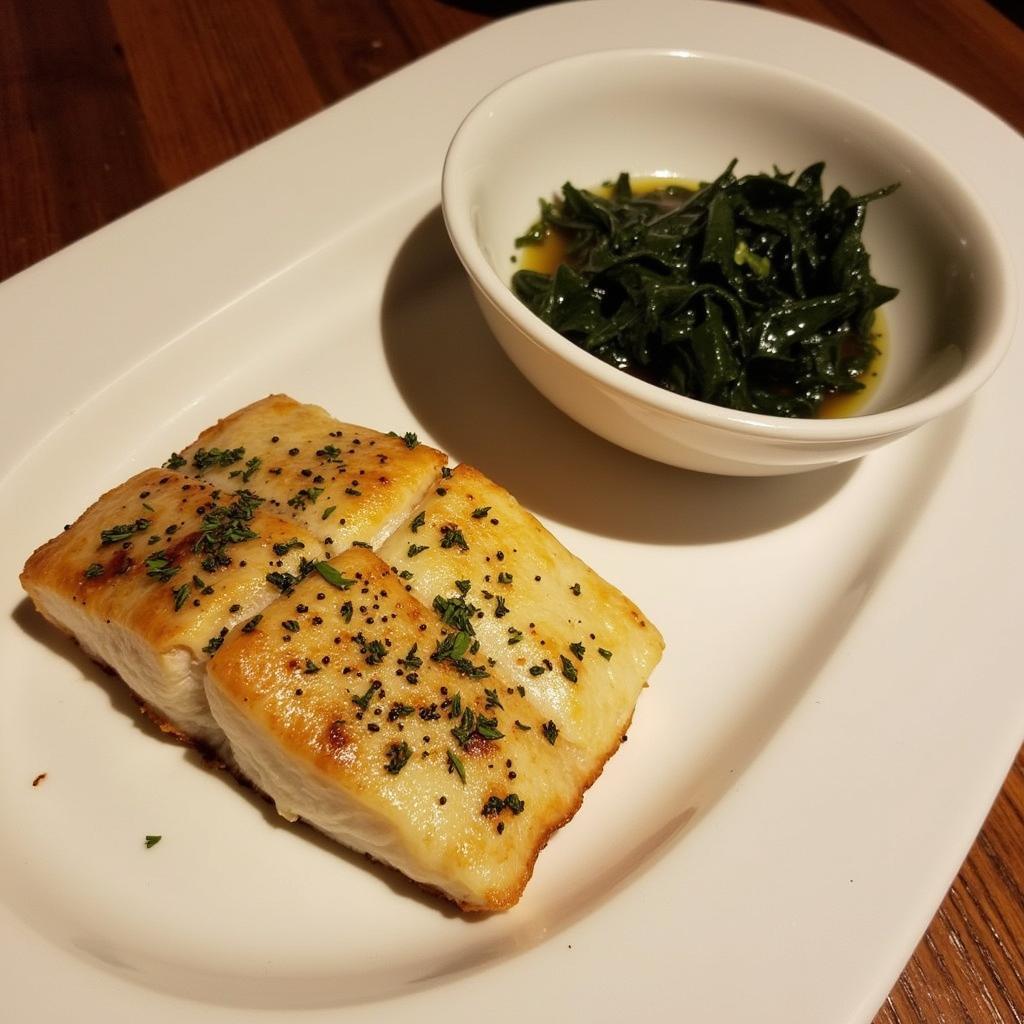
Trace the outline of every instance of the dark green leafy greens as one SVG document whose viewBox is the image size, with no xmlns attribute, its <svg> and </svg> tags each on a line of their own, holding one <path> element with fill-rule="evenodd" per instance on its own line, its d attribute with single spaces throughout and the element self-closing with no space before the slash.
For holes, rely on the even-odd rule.
<svg viewBox="0 0 1024 1024">
<path fill-rule="evenodd" d="M 532 311 L 574 343 L 612 365 L 673 392 L 726 407 L 772 415 L 799 417 L 815 416 L 827 396 L 857 391 L 877 351 L 872 339 L 875 310 L 898 293 L 874 280 L 861 236 L 868 204 L 894 191 L 896 184 L 859 197 L 839 186 L 825 199 L 821 183 L 824 163 L 813 164 L 797 175 L 778 171 L 735 177 L 734 160 L 716 180 L 694 191 L 677 186 L 635 195 L 628 174 L 620 174 L 606 198 L 566 183 L 556 204 L 541 200 L 541 218 L 516 245 L 538 245 L 553 233 L 564 239 L 567 254 L 551 275 L 523 268 L 513 276 L 513 291 Z"/>
</svg>

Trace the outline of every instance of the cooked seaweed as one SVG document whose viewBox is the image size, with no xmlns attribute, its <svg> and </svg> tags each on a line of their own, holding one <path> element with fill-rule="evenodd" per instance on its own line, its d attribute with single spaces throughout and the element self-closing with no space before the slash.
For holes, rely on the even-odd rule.
<svg viewBox="0 0 1024 1024">
<path fill-rule="evenodd" d="M 874 280 L 861 236 L 868 204 L 893 192 L 895 184 L 858 197 L 839 186 L 825 199 L 821 182 L 824 163 L 815 163 L 796 175 L 778 171 L 735 177 L 735 159 L 717 179 L 695 190 L 674 186 L 637 194 L 625 172 L 600 195 L 566 183 L 557 202 L 541 201 L 541 219 L 515 243 L 519 246 L 541 245 L 553 232 L 564 240 L 566 256 L 552 274 L 520 269 L 511 280 L 516 295 L 538 316 L 574 343 L 608 363 L 670 391 L 730 408 L 788 417 L 814 417 L 827 396 L 861 390 L 863 376 L 877 354 L 872 332 L 876 309 L 898 293 Z"/>
</svg>

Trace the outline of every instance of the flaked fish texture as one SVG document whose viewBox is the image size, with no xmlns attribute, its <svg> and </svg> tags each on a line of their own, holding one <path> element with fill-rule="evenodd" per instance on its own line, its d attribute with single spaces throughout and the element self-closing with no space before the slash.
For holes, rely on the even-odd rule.
<svg viewBox="0 0 1024 1024">
<path fill-rule="evenodd" d="M 638 607 L 568 550 L 508 492 L 469 465 L 448 470 L 446 456 L 409 435 L 387 434 L 340 422 L 321 409 L 275 394 L 220 420 L 161 469 L 146 470 L 102 497 L 71 526 L 30 556 L 20 579 L 40 612 L 123 678 L 164 728 L 210 752 L 269 796 L 285 818 L 305 820 L 335 840 L 396 868 L 469 911 L 503 910 L 516 904 L 550 835 L 571 819 L 629 727 L 637 700 L 663 651 L 662 637 Z"/>
</svg>

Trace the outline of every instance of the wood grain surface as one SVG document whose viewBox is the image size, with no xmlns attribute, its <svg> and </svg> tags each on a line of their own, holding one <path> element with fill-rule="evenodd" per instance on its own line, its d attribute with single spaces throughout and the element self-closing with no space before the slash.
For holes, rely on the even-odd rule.
<svg viewBox="0 0 1024 1024">
<path fill-rule="evenodd" d="M 411 0 L 0 0 L 0 280 L 451 40 L 527 4 Z M 1021 1024 L 1024 1020 L 1024 757 L 1019 756 L 971 853 L 917 950 L 875 1019 L 876 1024 Z M 958 86 L 1017 128 L 1024 128 L 1024 32 L 994 6 L 978 0 L 769 0 L 760 6 L 804 17 L 888 49 Z"/>
</svg>

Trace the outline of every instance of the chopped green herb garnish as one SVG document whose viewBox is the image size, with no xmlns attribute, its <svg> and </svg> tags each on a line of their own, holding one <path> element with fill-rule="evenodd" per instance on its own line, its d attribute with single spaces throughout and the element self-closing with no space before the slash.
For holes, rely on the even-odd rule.
<svg viewBox="0 0 1024 1024">
<path fill-rule="evenodd" d="M 582 661 L 584 657 L 586 649 L 582 642 L 576 642 L 569 645 L 572 653 L 578 660 Z"/>
<path fill-rule="evenodd" d="M 443 479 L 447 479 L 451 478 L 453 472 L 451 468 L 447 466 L 443 466 L 441 469 L 441 475 Z"/>
<path fill-rule="evenodd" d="M 293 619 L 281 621 L 281 625 L 288 633 L 298 633 L 300 630 L 300 625 L 298 621 Z"/>
<path fill-rule="evenodd" d="M 328 462 L 339 463 L 342 461 L 341 457 L 342 453 L 340 449 L 333 445 L 327 444 L 322 449 L 318 449 L 315 454 Z"/>
<path fill-rule="evenodd" d="M 462 595 L 465 596 L 471 588 L 471 582 L 468 580 L 456 580 L 455 585 Z"/>
<path fill-rule="evenodd" d="M 407 580 L 412 579 L 414 575 L 409 569 L 405 569 L 398 573 L 400 579 Z"/>
<path fill-rule="evenodd" d="M 147 575 L 163 582 L 167 582 L 180 570 L 180 566 L 174 563 L 168 556 L 166 551 L 159 551 L 152 554 L 145 559 L 145 564 L 147 571 Z"/>
<path fill-rule="evenodd" d="M 163 467 L 172 470 L 176 470 L 186 465 L 188 461 L 176 452 L 172 452 L 171 456 L 163 463 Z"/>
<path fill-rule="evenodd" d="M 504 598 L 500 594 L 496 597 L 495 618 L 503 618 L 509 611 Z"/>
<path fill-rule="evenodd" d="M 150 527 L 150 519 L 140 518 L 133 523 L 118 525 L 105 530 L 101 530 L 101 545 L 105 546 L 110 544 L 121 543 L 130 539 L 135 534 L 144 532 Z"/>
<path fill-rule="evenodd" d="M 308 658 L 305 661 L 304 674 L 315 674 L 321 671 L 321 668 L 314 662 Z"/>
<path fill-rule="evenodd" d="M 205 572 L 213 572 L 232 561 L 225 551 L 229 545 L 256 538 L 257 534 L 248 526 L 263 499 L 245 489 L 236 493 L 232 502 L 228 506 L 214 505 L 204 517 L 200 527 L 200 535 L 193 547 L 194 553 L 202 555 L 201 565 Z"/>
<path fill-rule="evenodd" d="M 612 656 L 612 651 L 599 647 L 597 650 L 599 655 L 606 660 L 610 660 Z"/>
<path fill-rule="evenodd" d="M 374 640 L 367 643 L 365 660 L 369 665 L 378 664 L 383 660 L 387 653 L 386 649 L 382 642 L 378 640 Z"/>
<path fill-rule="evenodd" d="M 517 794 L 512 793 L 503 798 L 493 795 L 489 796 L 481 811 L 483 815 L 489 817 L 498 815 L 506 808 L 512 811 L 513 815 L 519 815 L 525 808 L 525 802 L 520 799 Z"/>
<path fill-rule="evenodd" d="M 441 528 L 442 536 L 441 547 L 445 549 L 456 547 L 463 551 L 468 551 L 468 545 L 461 530 L 454 526 L 446 525 Z"/>
<path fill-rule="evenodd" d="M 497 579 L 499 584 L 511 584 L 513 580 L 513 574 L 506 572 L 500 572 Z"/>
<path fill-rule="evenodd" d="M 530 675 L 535 677 L 540 675 L 545 672 L 545 667 L 541 665 L 531 665 L 528 671 Z"/>
<path fill-rule="evenodd" d="M 332 514 L 336 511 L 337 506 L 332 505 L 324 509 L 323 513 L 321 515 L 321 520 L 324 521 L 328 520 Z"/>
<path fill-rule="evenodd" d="M 279 590 L 284 595 L 290 594 L 293 590 L 295 585 L 299 582 L 299 578 L 292 574 L 287 572 L 275 572 L 267 573 L 265 578 L 268 582 Z"/>
<path fill-rule="evenodd" d="M 437 644 L 434 652 L 431 656 L 433 661 L 455 660 L 463 657 L 470 646 L 471 638 L 467 632 L 460 631 L 447 634 Z"/>
<path fill-rule="evenodd" d="M 373 695 L 380 687 L 379 681 L 374 680 L 364 694 L 359 697 L 352 697 L 352 701 L 364 711 L 368 710 Z"/>
<path fill-rule="evenodd" d="M 362 653 L 367 664 L 372 665 L 381 663 L 387 655 L 387 649 L 381 641 L 377 640 L 367 640 L 362 633 L 358 633 L 352 638 Z"/>
<path fill-rule="evenodd" d="M 522 731 L 531 731 L 532 727 L 523 723 L 518 720 L 514 720 L 514 724 L 516 728 Z"/>
<path fill-rule="evenodd" d="M 411 531 L 415 534 L 425 523 L 425 511 L 420 511 L 413 519 L 410 525 Z"/>
<path fill-rule="evenodd" d="M 241 631 L 244 633 L 252 633 L 263 619 L 263 614 L 257 614 L 248 621 L 246 622 Z"/>
<path fill-rule="evenodd" d="M 422 666 L 422 660 L 417 654 L 418 644 L 416 642 L 401 660 L 407 667 L 415 669 Z"/>
<path fill-rule="evenodd" d="M 581 585 L 577 582 L 570 587 L 570 591 L 576 596 L 580 596 L 581 592 Z"/>
<path fill-rule="evenodd" d="M 83 571 L 83 576 L 87 578 L 95 578 L 102 575 L 104 571 L 104 566 L 100 563 L 93 562 Z"/>
<path fill-rule="evenodd" d="M 407 551 L 407 557 L 414 557 L 423 551 L 427 550 L 428 546 L 426 545 L 421 545 L 411 544 Z"/>
<path fill-rule="evenodd" d="M 877 353 L 871 333 L 876 309 L 898 293 L 874 280 L 861 235 L 869 204 L 891 193 L 896 185 L 858 196 L 839 186 L 826 197 L 822 187 L 823 163 L 812 164 L 797 174 L 779 172 L 734 176 L 735 160 L 714 181 L 695 191 L 674 186 L 645 194 L 634 194 L 628 174 L 620 174 L 608 198 L 564 184 L 560 201 L 541 203 L 541 222 L 517 243 L 534 244 L 553 231 L 568 245 L 568 258 L 550 275 L 522 269 L 512 277 L 513 290 L 530 309 L 575 344 L 612 365 L 667 390 L 732 409 L 789 417 L 815 416 L 827 396 L 861 390 L 861 378 Z"/>
<path fill-rule="evenodd" d="M 347 590 L 356 583 L 356 579 L 349 579 L 345 577 L 336 569 L 327 562 L 319 561 L 315 563 L 314 568 L 322 577 L 330 585 L 342 590 Z"/>
<path fill-rule="evenodd" d="M 495 740 L 503 738 L 504 734 L 497 729 L 497 718 L 488 719 L 481 715 L 477 717 L 476 729 L 476 733 L 486 740 Z"/>
<path fill-rule="evenodd" d="M 233 449 L 210 448 L 210 449 L 200 448 L 193 457 L 192 466 L 201 473 L 211 467 L 225 467 L 241 460 L 245 453 L 244 446 Z"/>
<path fill-rule="evenodd" d="M 340 608 L 340 613 L 345 623 L 350 623 L 353 616 L 353 606 L 351 601 L 345 601 Z"/>
<path fill-rule="evenodd" d="M 287 504 L 297 510 L 305 510 L 308 504 L 315 504 L 317 500 L 324 490 L 324 487 L 309 487 L 300 489 L 296 494 L 289 498 Z"/>
<path fill-rule="evenodd" d="M 486 698 L 485 708 L 488 709 L 495 707 L 502 709 L 504 708 L 497 694 L 496 689 L 489 689 L 485 688 L 484 691 Z"/>
<path fill-rule="evenodd" d="M 389 431 L 388 436 L 402 439 L 408 449 L 412 449 L 420 444 L 416 434 L 412 432 L 406 432 L 403 436 L 394 431 Z"/>
<path fill-rule="evenodd" d="M 559 656 L 561 664 L 562 675 L 570 681 L 574 683 L 578 681 L 577 670 L 571 661 L 564 655 Z"/>
<path fill-rule="evenodd" d="M 433 601 L 433 608 L 440 616 L 443 623 L 470 634 L 475 633 L 470 619 L 477 613 L 477 608 L 462 597 L 446 598 L 438 594 Z"/>
<path fill-rule="evenodd" d="M 491 506 L 484 507 L 475 508 L 471 514 L 473 518 L 485 518 L 491 510 Z"/>
<path fill-rule="evenodd" d="M 386 768 L 387 772 L 391 774 L 398 774 L 406 764 L 411 756 L 411 749 L 406 741 L 393 744 L 388 748 Z"/>
<path fill-rule="evenodd" d="M 258 471 L 262 464 L 262 459 L 258 457 L 252 457 L 246 464 L 244 470 L 238 470 L 232 471 L 229 475 L 233 477 L 240 475 L 243 483 L 248 483 L 253 475 Z"/>
<path fill-rule="evenodd" d="M 495 795 L 490 795 L 483 807 L 481 813 L 485 816 L 494 816 L 500 814 L 505 807 L 504 799 Z"/>
<path fill-rule="evenodd" d="M 464 765 L 460 757 L 453 752 L 449 747 L 447 753 L 449 774 L 453 771 L 458 775 L 464 785 L 466 781 L 466 777 Z"/>
<path fill-rule="evenodd" d="M 466 707 L 463 711 L 459 726 L 452 728 L 451 733 L 458 742 L 461 747 L 465 748 L 474 732 L 476 725 L 476 717 L 472 709 Z"/>
<path fill-rule="evenodd" d="M 509 637 L 506 644 L 510 646 L 517 644 L 522 640 L 523 634 L 522 632 L 514 627 L 509 627 L 508 629 Z"/>
<path fill-rule="evenodd" d="M 162 840 L 162 835 L 147 835 L 144 840 L 146 849 L 149 849 L 153 847 Z"/>
<path fill-rule="evenodd" d="M 284 556 L 290 550 L 294 548 L 305 548 L 304 543 L 297 538 L 293 538 L 287 542 L 277 543 L 273 545 L 274 552 L 279 556 Z"/>
<path fill-rule="evenodd" d="M 174 605 L 174 609 L 177 613 L 187 600 L 191 592 L 191 585 L 187 583 L 177 588 L 173 591 Z"/>
<path fill-rule="evenodd" d="M 223 643 L 224 638 L 223 634 L 211 638 L 208 642 L 202 649 L 203 653 L 211 656 L 220 648 Z"/>
<path fill-rule="evenodd" d="M 550 720 L 542 726 L 542 731 L 545 738 L 551 745 L 554 745 L 559 734 L 559 730 L 553 721 Z"/>
</svg>

